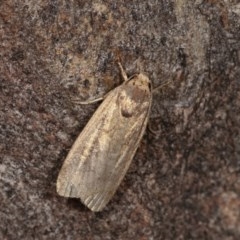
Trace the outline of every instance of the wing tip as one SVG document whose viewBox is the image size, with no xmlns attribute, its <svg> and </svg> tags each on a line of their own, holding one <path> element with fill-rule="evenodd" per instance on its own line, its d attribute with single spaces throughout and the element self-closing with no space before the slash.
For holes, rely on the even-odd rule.
<svg viewBox="0 0 240 240">
<path fill-rule="evenodd" d="M 57 181 L 56 188 L 56 192 L 57 190 L 58 195 L 65 197 L 72 198 L 78 198 L 78 192 L 77 194 L 76 190 L 73 185 L 69 184 L 62 184 L 62 183 Z"/>
<path fill-rule="evenodd" d="M 103 210 L 103 209 L 107 204 L 110 200 L 113 194 L 113 192 L 111 191 L 105 191 L 93 193 L 87 193 L 86 191 L 85 195 L 82 191 L 82 193 L 80 193 L 73 190 L 77 190 L 71 185 L 62 184 L 62 182 L 61 181 L 57 181 L 56 186 L 56 190 L 58 194 L 59 195 L 63 197 L 74 198 L 79 198 L 84 205 L 88 207 L 91 211 L 95 212 L 99 212 Z"/>
<path fill-rule="evenodd" d="M 99 212 L 103 210 L 103 209 L 107 204 L 110 200 L 112 195 L 111 192 L 99 192 L 95 194 L 92 194 L 83 199 L 81 199 L 84 204 L 92 211 L 95 212 Z"/>
</svg>

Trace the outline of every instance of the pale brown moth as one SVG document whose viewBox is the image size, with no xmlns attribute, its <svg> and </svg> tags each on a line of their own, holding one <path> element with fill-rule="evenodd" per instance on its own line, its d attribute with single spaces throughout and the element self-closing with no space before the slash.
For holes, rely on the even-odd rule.
<svg viewBox="0 0 240 240">
<path fill-rule="evenodd" d="M 112 197 L 121 182 L 127 171 L 141 140 L 147 125 L 152 99 L 152 90 L 151 83 L 148 77 L 142 73 L 134 75 L 128 79 L 126 74 L 120 64 L 119 65 L 124 82 L 119 86 L 108 93 L 105 98 L 74 143 L 60 171 L 57 181 L 57 190 L 58 194 L 65 197 L 78 198 L 92 211 L 101 211 L 106 205 Z"/>
</svg>

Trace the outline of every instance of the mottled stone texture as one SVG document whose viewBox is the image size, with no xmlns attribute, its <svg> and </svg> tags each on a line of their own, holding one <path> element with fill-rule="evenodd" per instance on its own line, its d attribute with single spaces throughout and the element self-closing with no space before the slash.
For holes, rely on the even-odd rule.
<svg viewBox="0 0 240 240">
<path fill-rule="evenodd" d="M 35 0 L 29 1 L 8 0 L 0 2 L 0 180 L 0 239 L 184 239 L 216 239 L 225 240 L 240 239 L 240 85 L 240 1 L 192 0 L 100 1 L 74 0 L 69 1 L 57 0 Z M 103 95 L 121 82 L 116 62 L 119 58 L 129 75 L 140 71 L 146 73 L 152 81 L 155 87 L 169 80 L 170 84 L 155 92 L 150 122 L 151 126 L 157 133 L 146 132 L 128 173 L 114 197 L 102 213 L 92 213 L 77 200 L 62 198 L 56 194 L 56 179 L 61 166 L 72 144 L 98 105 L 75 106 L 69 98 L 77 96 L 83 100 Z"/>
</svg>

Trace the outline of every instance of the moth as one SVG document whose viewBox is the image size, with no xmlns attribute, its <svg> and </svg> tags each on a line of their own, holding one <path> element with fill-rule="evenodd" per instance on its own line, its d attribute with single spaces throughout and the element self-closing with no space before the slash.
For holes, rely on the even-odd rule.
<svg viewBox="0 0 240 240">
<path fill-rule="evenodd" d="M 93 211 L 101 211 L 110 200 L 116 191 L 126 173 L 138 147 L 146 128 L 152 101 L 152 88 L 151 83 L 148 77 L 142 73 L 133 75 L 129 79 L 119 62 L 120 71 L 124 81 L 121 85 L 112 90 L 105 96 L 103 101 L 76 140 L 66 158 L 58 176 L 57 183 L 57 191 L 59 195 L 72 198 L 79 198 L 87 207 Z"/>
</svg>

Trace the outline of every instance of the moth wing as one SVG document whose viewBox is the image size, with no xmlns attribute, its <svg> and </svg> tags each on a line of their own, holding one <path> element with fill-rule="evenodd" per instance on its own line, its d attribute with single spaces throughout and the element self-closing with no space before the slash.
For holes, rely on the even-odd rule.
<svg viewBox="0 0 240 240">
<path fill-rule="evenodd" d="M 96 111 L 75 142 L 66 159 L 59 174 L 57 182 L 57 192 L 61 195 L 67 197 L 80 198 L 85 205 L 93 211 L 99 211 L 103 209 L 115 192 L 126 172 L 136 151 L 147 124 L 151 100 L 150 92 L 145 94 L 141 101 L 135 102 L 128 101 L 129 99 L 120 100 L 122 95 L 127 97 L 121 85 L 110 92 L 104 101 Z M 123 114 L 127 110 L 129 114 Z M 131 105 L 126 104 L 127 100 Z"/>
</svg>

